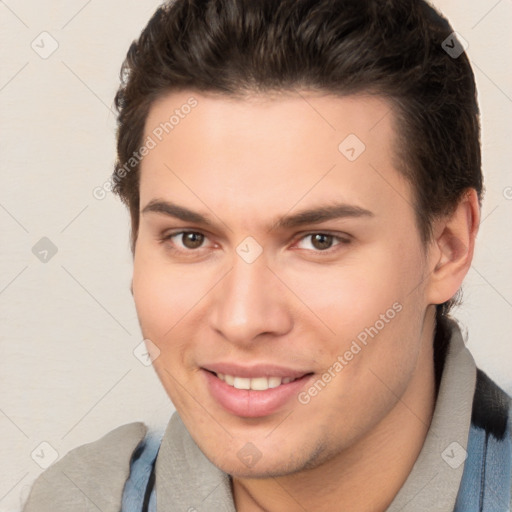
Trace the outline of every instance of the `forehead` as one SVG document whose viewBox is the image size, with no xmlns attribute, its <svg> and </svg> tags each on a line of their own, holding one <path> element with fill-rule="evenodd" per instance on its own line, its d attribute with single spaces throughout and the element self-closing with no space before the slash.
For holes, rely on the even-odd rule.
<svg viewBox="0 0 512 512">
<path fill-rule="evenodd" d="M 204 211 L 207 203 L 211 209 L 239 215 L 241 211 L 262 218 L 269 209 L 287 211 L 299 202 L 304 206 L 326 202 L 344 201 L 385 212 L 391 203 L 405 202 L 402 208 L 410 207 L 410 189 L 396 169 L 394 154 L 395 132 L 393 112 L 390 103 L 383 98 L 361 95 L 344 97 L 303 91 L 285 94 L 255 95 L 242 99 L 182 90 L 162 97 L 151 106 L 145 127 L 144 140 L 153 140 L 154 146 L 141 162 L 141 206 L 155 198 L 179 200 Z"/>
</svg>

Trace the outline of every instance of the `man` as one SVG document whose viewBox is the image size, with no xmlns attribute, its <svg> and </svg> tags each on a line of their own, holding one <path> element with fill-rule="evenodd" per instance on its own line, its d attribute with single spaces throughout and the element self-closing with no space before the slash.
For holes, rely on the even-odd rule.
<svg viewBox="0 0 512 512">
<path fill-rule="evenodd" d="M 177 410 L 162 437 L 149 435 L 141 422 L 120 427 L 97 442 L 76 449 L 43 474 L 34 487 L 24 510 L 291 511 L 502 511 L 509 510 L 511 470 L 510 398 L 476 366 L 449 311 L 471 263 L 479 224 L 482 193 L 478 111 L 473 74 L 462 47 L 446 20 L 421 1 L 275 0 L 177 0 L 161 7 L 129 50 L 115 102 L 119 111 L 114 188 L 131 212 L 134 269 L 132 289 L 140 325 L 159 378 Z"/>
</svg>

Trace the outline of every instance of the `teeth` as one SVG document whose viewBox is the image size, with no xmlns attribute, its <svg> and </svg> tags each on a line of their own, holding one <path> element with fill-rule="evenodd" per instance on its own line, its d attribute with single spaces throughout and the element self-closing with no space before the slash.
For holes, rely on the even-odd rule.
<svg viewBox="0 0 512 512">
<path fill-rule="evenodd" d="M 282 381 L 281 377 L 270 377 L 268 380 L 268 387 L 270 388 L 274 388 L 280 386 Z"/>
<path fill-rule="evenodd" d="M 248 389 L 263 391 L 271 388 L 275 388 L 283 384 L 289 383 L 295 380 L 295 379 L 288 377 L 283 378 L 279 377 L 265 377 L 249 378 L 237 377 L 220 373 L 218 373 L 217 377 L 225 382 L 229 385 L 234 387 L 237 389 L 250 390 Z"/>
<path fill-rule="evenodd" d="M 251 389 L 251 379 L 248 378 L 234 377 L 234 387 L 237 389 Z"/>
<path fill-rule="evenodd" d="M 258 378 L 252 378 L 250 381 L 250 388 L 253 390 L 265 390 L 269 388 L 268 378 L 262 377 Z"/>
</svg>

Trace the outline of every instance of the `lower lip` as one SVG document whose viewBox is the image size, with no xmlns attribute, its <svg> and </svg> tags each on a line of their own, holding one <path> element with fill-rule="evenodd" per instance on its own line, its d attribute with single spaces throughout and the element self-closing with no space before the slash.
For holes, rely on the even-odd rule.
<svg viewBox="0 0 512 512">
<path fill-rule="evenodd" d="M 238 416 L 255 418 L 269 415 L 277 411 L 286 404 L 297 396 L 300 391 L 311 378 L 312 374 L 306 375 L 289 383 L 262 391 L 252 390 L 241 390 L 229 385 L 220 379 L 214 374 L 205 370 L 201 370 L 205 376 L 210 393 L 219 404 L 230 413 Z"/>
</svg>

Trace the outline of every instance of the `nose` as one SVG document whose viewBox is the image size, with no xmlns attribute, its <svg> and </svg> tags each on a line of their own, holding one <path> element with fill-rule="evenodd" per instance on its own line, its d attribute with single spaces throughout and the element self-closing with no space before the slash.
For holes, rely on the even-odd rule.
<svg viewBox="0 0 512 512">
<path fill-rule="evenodd" d="M 249 345 L 253 342 L 264 337 L 278 337 L 284 335 L 292 329 L 293 321 L 292 311 L 287 302 L 289 296 L 274 272 L 269 269 L 263 254 L 254 262 L 248 263 L 235 254 L 232 268 L 215 288 L 209 304 L 210 326 L 231 343 L 238 345 Z"/>
</svg>

